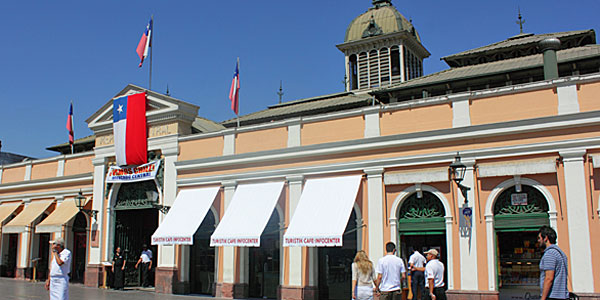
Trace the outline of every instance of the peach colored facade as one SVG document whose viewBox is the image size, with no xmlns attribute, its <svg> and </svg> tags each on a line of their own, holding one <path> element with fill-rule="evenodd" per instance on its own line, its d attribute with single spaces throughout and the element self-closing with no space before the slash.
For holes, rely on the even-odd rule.
<svg viewBox="0 0 600 300">
<path fill-rule="evenodd" d="M 600 260 L 592 251 L 600 246 L 600 75 L 592 74 L 513 86 L 510 90 L 497 89 L 462 93 L 460 100 L 443 96 L 342 111 L 337 113 L 198 134 L 158 134 L 148 139 L 149 150 L 159 153 L 164 163 L 164 181 L 159 202 L 171 207 L 182 190 L 219 186 L 220 190 L 208 213 L 214 215 L 217 225 L 223 217 L 238 186 L 242 184 L 277 181 L 285 183 L 274 210 L 280 235 L 277 246 L 280 264 L 275 268 L 278 298 L 284 299 L 318 299 L 323 250 L 333 257 L 339 249 L 324 250 L 311 247 L 283 247 L 281 238 L 290 224 L 307 180 L 355 175 L 363 176 L 347 227 L 352 228 L 353 244 L 343 249 L 365 250 L 373 262 L 385 255 L 384 244 L 393 240 L 403 256 L 424 236 L 433 236 L 441 250 L 441 256 L 446 266 L 448 294 L 455 299 L 497 299 L 508 293 L 524 293 L 538 289 L 531 277 L 510 283 L 505 273 L 505 247 L 512 239 L 536 234 L 535 227 L 544 222 L 558 232 L 558 244 L 569 257 L 569 282 L 572 290 L 591 299 L 600 296 Z M 49 199 L 56 202 L 75 196 L 80 189 L 93 200 L 91 208 L 100 212 L 88 227 L 86 285 L 98 286 L 103 275 L 102 262 L 111 260 L 114 243 L 114 207 L 118 197 L 118 184 L 110 186 L 104 183 L 107 168 L 115 162 L 112 140 L 100 138 L 93 152 L 9 165 L 0 167 L 0 200 L 2 205 L 18 201 L 24 203 L 13 215 L 24 212 L 28 203 Z M 214 247 L 215 259 L 212 292 L 219 298 L 250 298 L 254 283 L 250 271 L 255 251 L 246 247 Z M 159 245 L 157 254 L 156 291 L 166 293 L 187 293 L 193 285 L 191 245 Z M 534 225 L 508 224 L 500 216 L 500 200 L 518 193 L 540 198 L 528 198 L 545 217 L 540 220 L 521 215 Z M 435 229 L 414 230 L 402 214 L 405 205 L 428 196 L 439 213 Z M 457 186 L 448 179 L 448 167 L 458 151 L 467 169 L 463 184 L 469 187 L 466 201 Z M 34 247 L 36 232 L 22 232 L 20 236 L 17 262 L 24 278 L 32 263 L 26 249 Z M 111 112 L 108 108 L 90 117 L 89 124 L 98 136 L 107 135 L 102 115 Z M 533 246 L 528 243 L 511 248 L 514 254 L 531 253 L 518 263 L 536 262 Z M 576 98 L 566 99 L 556 92 L 557 86 L 575 86 Z M 565 102 L 578 104 L 578 112 L 562 113 L 559 108 Z M 191 120 L 169 120 L 181 128 Z M 473 211 L 470 220 L 463 216 L 464 207 Z M 153 95 L 148 101 L 170 101 Z M 456 101 L 468 101 L 468 106 L 458 106 Z M 159 213 L 159 224 L 165 217 Z M 31 242 L 21 242 L 23 236 Z"/>
</svg>

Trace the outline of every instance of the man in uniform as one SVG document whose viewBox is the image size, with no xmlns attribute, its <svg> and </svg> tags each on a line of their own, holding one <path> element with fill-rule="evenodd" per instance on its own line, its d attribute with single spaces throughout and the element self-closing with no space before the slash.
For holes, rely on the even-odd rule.
<svg viewBox="0 0 600 300">
<path fill-rule="evenodd" d="M 50 275 L 46 282 L 45 287 L 49 292 L 50 296 L 50 300 L 69 300 L 69 295 L 68 286 L 71 261 L 71 252 L 64 247 L 64 241 L 62 238 L 58 238 L 50 242 L 52 245 L 52 254 L 50 271 Z"/>
<path fill-rule="evenodd" d="M 423 299 L 440 300 L 446 300 L 445 288 L 444 279 L 444 267 L 443 263 L 439 261 L 439 252 L 435 249 L 431 249 L 426 252 L 427 263 L 425 269 L 425 283 L 426 295 Z"/>
<path fill-rule="evenodd" d="M 149 280 L 149 274 L 151 270 L 152 266 L 152 251 L 148 248 L 146 244 L 145 243 L 142 247 L 142 252 L 139 259 L 135 266 L 136 270 L 141 262 L 142 268 L 141 267 L 142 276 L 142 287 L 147 287 L 150 285 Z"/>
</svg>

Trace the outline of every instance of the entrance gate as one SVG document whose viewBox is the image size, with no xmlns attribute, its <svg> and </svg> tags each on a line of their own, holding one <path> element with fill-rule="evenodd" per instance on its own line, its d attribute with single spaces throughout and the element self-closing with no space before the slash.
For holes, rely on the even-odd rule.
<svg viewBox="0 0 600 300">
<path fill-rule="evenodd" d="M 277 289 L 279 285 L 280 253 L 280 241 L 279 218 L 277 211 L 274 210 L 261 236 L 260 247 L 249 247 L 249 296 L 252 298 L 262 298 L 277 299 Z"/>
<path fill-rule="evenodd" d="M 447 267 L 445 225 L 445 211 L 442 203 L 439 198 L 432 193 L 424 190 L 420 198 L 418 193 L 411 194 L 402 204 L 397 217 L 399 237 L 399 249 L 401 258 L 403 258 L 408 267 L 408 259 L 415 249 L 422 253 L 432 248 L 437 249 L 440 256 L 440 261 Z M 447 268 L 445 268 L 444 280 L 447 287 Z M 417 296 L 413 295 L 413 299 L 417 299 Z"/>
<path fill-rule="evenodd" d="M 318 247 L 318 281 L 319 299 L 324 300 L 343 300 L 352 299 L 351 290 L 352 278 L 351 265 L 356 254 L 357 250 L 357 240 L 358 236 L 357 219 L 355 210 L 353 209 L 347 224 L 343 238 L 342 247 Z"/>
<path fill-rule="evenodd" d="M 121 247 L 126 261 L 124 276 L 125 286 L 141 286 L 141 273 L 139 268 L 135 270 L 135 265 L 139 258 L 142 250 L 142 246 L 146 244 L 153 254 L 152 263 L 153 269 L 156 265 L 157 247 L 150 245 L 152 235 L 158 226 L 158 211 L 155 207 L 157 196 L 157 187 L 153 180 L 140 182 L 122 184 L 119 189 L 114 209 L 116 213 L 115 216 L 115 231 L 113 252 L 116 247 Z M 151 271 L 149 280 L 151 285 L 154 285 L 154 279 Z"/>
<path fill-rule="evenodd" d="M 537 235 L 539 228 L 543 225 L 549 225 L 548 202 L 541 192 L 531 186 L 524 185 L 517 191 L 516 186 L 508 188 L 500 194 L 494 203 L 494 225 L 496 234 L 497 256 L 499 269 L 498 274 L 499 299 L 511 299 L 520 298 L 525 299 L 539 294 L 539 263 L 542 253 L 536 246 Z"/>
<path fill-rule="evenodd" d="M 215 218 L 212 212 L 209 211 L 194 235 L 193 239 L 194 243 L 191 247 L 190 268 L 190 293 L 195 294 L 202 294 L 213 295 L 214 291 L 215 275 L 215 247 L 210 248 L 210 237 L 215 229 Z"/>
</svg>

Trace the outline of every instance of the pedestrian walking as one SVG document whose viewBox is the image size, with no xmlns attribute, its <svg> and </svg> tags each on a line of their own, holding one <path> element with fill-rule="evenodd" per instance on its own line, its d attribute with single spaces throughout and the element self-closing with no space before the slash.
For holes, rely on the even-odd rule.
<svg viewBox="0 0 600 300">
<path fill-rule="evenodd" d="M 50 300 L 69 300 L 69 287 L 68 289 L 69 276 L 71 265 L 71 252 L 65 248 L 65 244 L 63 238 L 58 238 L 50 242 L 52 244 L 51 248 L 52 252 L 50 275 L 46 282 L 45 286 L 46 290 L 49 290 Z"/>
<path fill-rule="evenodd" d="M 150 286 L 149 279 L 150 272 L 152 267 L 152 251 L 148 248 L 146 244 L 145 243 L 142 247 L 142 251 L 140 256 L 135 266 L 136 270 L 140 264 L 142 265 L 141 269 L 142 275 L 142 287 L 146 287 Z"/>
<path fill-rule="evenodd" d="M 421 299 L 423 294 L 425 293 L 424 288 L 425 285 L 424 268 L 426 262 L 426 258 L 417 250 L 414 250 L 413 254 L 409 258 L 408 262 L 411 273 L 411 290 L 413 295 L 412 299 Z"/>
<path fill-rule="evenodd" d="M 373 293 L 376 279 L 373 264 L 367 256 L 365 251 L 361 250 L 357 252 L 357 253 L 351 266 L 352 274 L 352 298 L 359 300 L 373 300 Z"/>
<path fill-rule="evenodd" d="M 548 226 L 542 226 L 539 230 L 537 239 L 538 245 L 543 251 L 543 255 L 540 261 L 540 278 L 541 300 L 556 299 L 569 299 L 569 294 L 567 286 L 568 276 L 568 265 L 565 253 L 556 245 L 557 234 L 555 230 Z"/>
<path fill-rule="evenodd" d="M 112 271 L 114 275 L 113 278 L 113 288 L 121 291 L 124 287 L 124 273 L 126 261 L 123 256 L 121 252 L 121 248 L 117 247 L 115 250 L 115 254 L 113 260 Z"/>
<path fill-rule="evenodd" d="M 386 245 L 386 255 L 378 260 L 376 268 L 377 278 L 376 282 L 377 290 L 381 293 L 380 300 L 400 300 L 402 295 L 402 287 L 401 283 L 406 277 L 406 271 L 404 263 L 401 258 L 395 255 L 396 249 L 394 242 L 388 242 Z"/>
<path fill-rule="evenodd" d="M 435 249 L 431 249 L 425 252 L 427 261 L 425 268 L 425 290 L 429 290 L 428 291 L 423 298 L 427 300 L 446 300 L 445 286 L 444 279 L 444 267 L 443 263 L 439 261 L 439 252 Z"/>
</svg>

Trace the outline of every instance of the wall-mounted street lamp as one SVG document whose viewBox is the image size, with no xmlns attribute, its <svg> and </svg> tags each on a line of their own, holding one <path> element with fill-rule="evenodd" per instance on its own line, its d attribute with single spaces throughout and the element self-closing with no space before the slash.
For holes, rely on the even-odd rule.
<svg viewBox="0 0 600 300">
<path fill-rule="evenodd" d="M 84 208 L 86 203 L 86 198 L 87 197 L 83 196 L 81 189 L 76 197 L 75 195 L 75 201 L 76 205 L 79 210 L 79 211 L 96 220 L 96 218 L 98 211 L 96 210 L 92 210 Z"/>
<path fill-rule="evenodd" d="M 146 191 L 147 198 L 149 203 L 151 203 L 151 204 L 153 208 L 158 210 L 163 214 L 167 214 L 171 206 L 167 206 L 159 204 L 158 203 L 159 196 L 158 192 L 154 191 Z"/>
<path fill-rule="evenodd" d="M 464 178 L 467 167 L 461 163 L 461 158 L 458 152 L 455 157 L 455 161 L 449 166 L 450 179 L 455 182 L 460 189 L 465 200 L 464 204 L 468 204 L 467 193 L 470 189 L 470 187 L 465 186 L 461 184 L 461 183 Z"/>
</svg>

